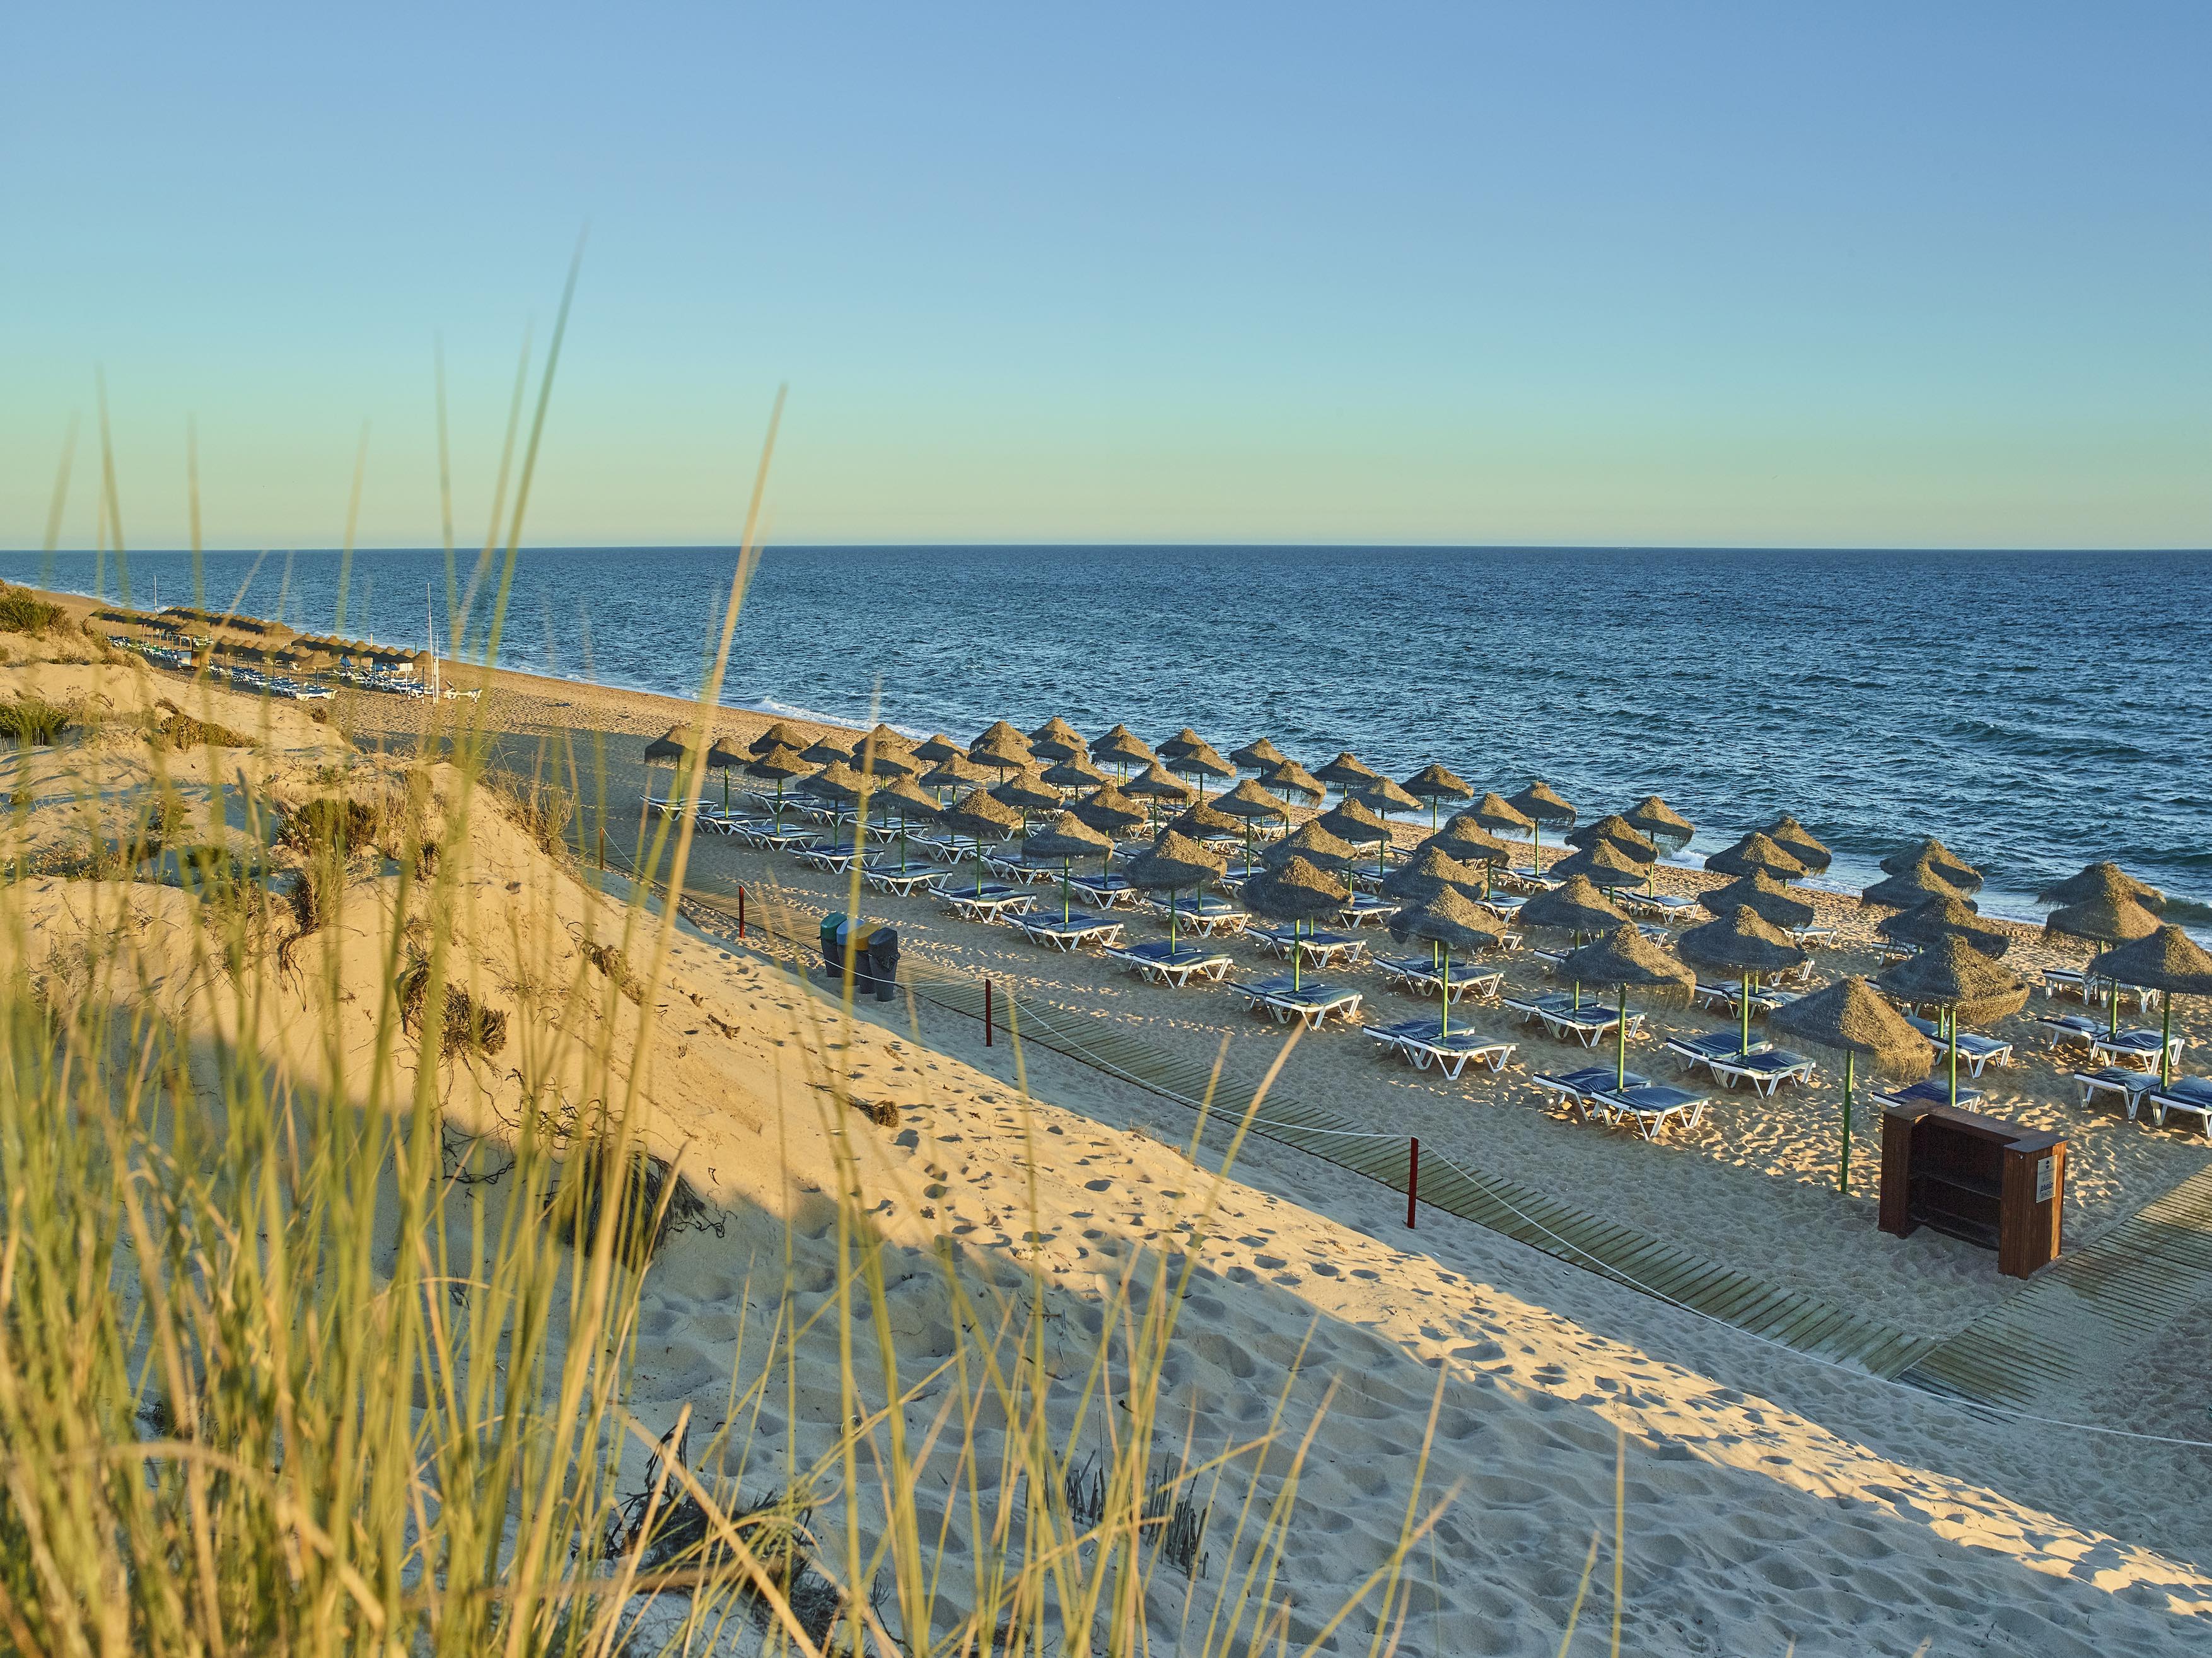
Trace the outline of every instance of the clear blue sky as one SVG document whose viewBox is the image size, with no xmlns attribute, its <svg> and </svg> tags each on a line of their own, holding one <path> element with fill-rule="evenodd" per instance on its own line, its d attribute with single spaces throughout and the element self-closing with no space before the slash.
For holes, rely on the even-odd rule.
<svg viewBox="0 0 2212 1658">
<path fill-rule="evenodd" d="M 2212 6 L 2180 3 L 1855 3 L 1384 5 L 9 6 L 0 19 L 0 546 L 36 546 L 68 420 L 84 421 L 64 541 L 89 544 L 95 364 L 106 367 L 130 544 L 182 543 L 185 418 L 196 416 L 212 545 L 331 545 L 339 536 L 360 425 L 371 424 L 362 541 L 436 543 L 431 342 L 446 337 L 464 535 L 480 534 L 510 374 L 526 324 L 544 337 L 579 228 L 592 234 L 530 530 L 541 544 L 731 540 L 775 386 L 792 386 L 770 527 L 784 541 L 1069 539 L 2195 546 L 2212 539 Z"/>
</svg>

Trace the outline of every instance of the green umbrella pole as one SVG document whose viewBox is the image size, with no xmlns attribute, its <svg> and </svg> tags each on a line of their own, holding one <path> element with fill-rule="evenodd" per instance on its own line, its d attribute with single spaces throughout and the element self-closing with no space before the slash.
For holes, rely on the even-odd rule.
<svg viewBox="0 0 2212 1658">
<path fill-rule="evenodd" d="M 2117 1038 L 2118 1028 L 2118 996 L 2120 986 L 2117 979 L 2107 979 L 2111 1005 L 2110 1035 Z"/>
<path fill-rule="evenodd" d="M 974 840 L 974 853 L 976 866 L 976 878 L 975 896 L 980 899 L 982 895 L 983 879 L 983 870 L 981 853 L 981 841 L 979 834 Z"/>
<path fill-rule="evenodd" d="M 1294 993 L 1302 987 L 1302 921 L 1293 918 L 1293 946 L 1292 952 Z"/>
<path fill-rule="evenodd" d="M 1170 889 L 1170 941 L 1171 956 L 1176 946 L 1179 889 Z"/>
<path fill-rule="evenodd" d="M 2162 1042 L 2160 1064 L 2161 1088 L 2170 1088 L 2172 1084 L 2172 992 L 2170 988 L 2163 995 Z"/>
<path fill-rule="evenodd" d="M 1069 891 L 1070 859 L 1064 857 L 1062 889 L 1063 897 L 1063 926 L 1068 925 L 1072 920 L 1072 906 Z"/>
<path fill-rule="evenodd" d="M 724 795 L 723 808 L 726 813 L 728 811 L 730 804 L 730 781 L 728 768 L 723 767 Z"/>
<path fill-rule="evenodd" d="M 1450 958 L 1449 952 L 1443 952 L 1441 963 L 1442 981 L 1440 1021 L 1440 1035 L 1449 1035 L 1449 1019 L 1451 999 L 1451 988 L 1449 974 Z"/>
<path fill-rule="evenodd" d="M 1843 1131 L 1839 1165 L 1838 1188 L 1841 1194 L 1849 1195 L 1850 1159 L 1851 1145 L 1852 1113 L 1852 1095 L 1856 1054 L 1847 1051 L 1844 1096 Z"/>
<path fill-rule="evenodd" d="M 1620 987 L 1617 1011 L 1617 1088 L 1626 1090 L 1626 987 L 1625 982 Z"/>
<path fill-rule="evenodd" d="M 1747 972 L 1741 980 L 1740 991 L 1741 1024 L 1741 1049 L 1745 1054 L 1749 1052 L 1750 987 L 1750 976 Z"/>
<path fill-rule="evenodd" d="M 1948 1009 L 1948 1047 L 1949 1103 L 1955 1108 L 1957 1104 L 1958 1082 L 1957 1011 L 1955 1005 Z"/>
</svg>

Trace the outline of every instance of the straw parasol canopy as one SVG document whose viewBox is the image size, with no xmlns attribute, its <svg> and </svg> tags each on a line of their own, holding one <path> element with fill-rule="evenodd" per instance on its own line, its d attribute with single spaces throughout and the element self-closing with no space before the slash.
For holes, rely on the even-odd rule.
<svg viewBox="0 0 2212 1658">
<path fill-rule="evenodd" d="M 1402 943 L 1418 939 L 1439 945 L 1445 950 L 1473 952 L 1495 946 L 1503 936 L 1504 924 L 1496 913 L 1479 904 L 1455 886 L 1442 885 L 1421 902 L 1402 908 L 1387 923 L 1392 936 Z"/>
<path fill-rule="evenodd" d="M 930 820 L 937 817 L 940 811 L 940 804 L 908 777 L 899 776 L 873 792 L 872 799 L 879 805 L 895 808 L 902 821 L 911 819 Z"/>
<path fill-rule="evenodd" d="M 1562 879 L 1581 876 L 1600 888 L 1640 886 L 1647 878 L 1646 867 L 1618 845 L 1609 841 L 1601 840 L 1554 863 L 1548 872 L 1554 878 Z"/>
<path fill-rule="evenodd" d="M 1192 728 L 1187 726 L 1172 737 L 1163 741 L 1158 746 L 1158 756 L 1164 762 L 1179 759 L 1186 753 L 1211 746 Z"/>
<path fill-rule="evenodd" d="M 1935 897 L 1910 910 L 1889 916 L 1877 924 L 1877 932 L 1892 942 L 1924 948 L 1943 936 L 1958 936 L 1980 953 L 1994 960 L 2002 957 L 2014 940 L 2012 934 L 1979 917 L 1967 902 L 1956 897 Z"/>
<path fill-rule="evenodd" d="M 1516 913 L 1516 920 L 1529 926 L 1577 933 L 1599 933 L 1626 922 L 1628 918 L 1613 904 L 1584 877 L 1571 877 L 1558 887 L 1529 898 Z"/>
<path fill-rule="evenodd" d="M 1066 789 L 1089 789 L 1105 785 L 1109 780 L 1104 774 L 1079 753 L 1062 759 L 1042 773 L 1042 780 L 1057 788 Z"/>
<path fill-rule="evenodd" d="M 1577 817 L 1576 808 L 1561 796 L 1545 780 L 1538 779 L 1511 798 L 1510 804 L 1527 817 L 1539 823 L 1562 823 L 1571 824 Z"/>
<path fill-rule="evenodd" d="M 913 748 L 912 752 L 915 758 L 933 765 L 957 758 L 964 758 L 965 750 L 955 744 L 942 732 L 933 735 Z"/>
<path fill-rule="evenodd" d="M 1324 783 L 1348 792 L 1363 787 L 1376 780 L 1379 774 L 1350 751 L 1346 750 L 1325 765 L 1315 768 L 1312 774 Z"/>
<path fill-rule="evenodd" d="M 800 757 L 811 764 L 823 767 L 840 762 L 850 762 L 854 750 L 824 737 L 800 751 Z"/>
<path fill-rule="evenodd" d="M 1317 820 L 1307 823 L 1266 848 L 1260 856 L 1263 863 L 1277 862 L 1292 856 L 1302 856 L 1327 868 L 1348 867 L 1358 856 L 1357 845 L 1332 833 Z"/>
<path fill-rule="evenodd" d="M 1224 860 L 1207 848 L 1171 829 L 1161 835 L 1151 850 L 1126 864 L 1122 873 L 1133 886 L 1143 890 L 1170 892 L 1170 949 L 1175 946 L 1178 916 L 1172 896 L 1185 889 L 1195 889 L 1218 877 L 1225 867 Z"/>
<path fill-rule="evenodd" d="M 1804 864 L 1762 831 L 1752 831 L 1729 847 L 1706 857 L 1704 865 L 1709 870 L 1738 878 L 1762 870 L 1779 879 L 1791 879 L 1807 872 Z"/>
<path fill-rule="evenodd" d="M 1123 834 L 1148 821 L 1146 811 L 1121 791 L 1108 784 L 1075 804 L 1071 809 L 1085 823 L 1110 835 Z"/>
<path fill-rule="evenodd" d="M 1763 920 L 1749 907 L 1741 905 L 1721 918 L 1684 931 L 1674 941 L 1678 954 L 1692 965 L 1753 977 L 1794 969 L 1806 963 L 1808 954 L 1784 932 Z"/>
<path fill-rule="evenodd" d="M 2115 863 L 2106 862 L 2093 863 L 2072 877 L 2038 893 L 2038 902 L 2064 907 L 2099 900 L 2129 900 L 2145 909 L 2155 911 L 2164 908 L 2165 894 L 2125 873 Z"/>
<path fill-rule="evenodd" d="M 1285 817 L 1287 811 L 1284 803 L 1270 794 L 1254 779 L 1248 778 L 1242 780 L 1232 789 L 1215 798 L 1210 804 L 1215 809 L 1233 817 L 1247 819 Z"/>
<path fill-rule="evenodd" d="M 993 786 L 990 791 L 992 796 L 1004 804 L 1018 809 L 1024 813 L 1060 806 L 1063 798 L 1060 790 L 1043 781 L 1040 775 L 1033 772 L 1014 774 Z"/>
<path fill-rule="evenodd" d="M 717 738 L 708 751 L 705 762 L 705 768 L 710 771 L 720 770 L 723 774 L 724 807 L 726 811 L 729 802 L 729 774 L 732 769 L 743 769 L 751 756 L 726 746 L 721 739 Z"/>
<path fill-rule="evenodd" d="M 1243 822 L 1216 809 L 1212 803 L 1200 801 L 1194 804 L 1170 822 L 1169 829 L 1194 840 L 1211 835 L 1237 835 L 1243 829 Z"/>
<path fill-rule="evenodd" d="M 1341 877 L 1295 854 L 1247 881 L 1238 891 L 1238 900 L 1244 908 L 1265 919 L 1292 923 L 1294 936 L 1291 955 L 1294 988 L 1302 981 L 1303 951 L 1295 940 L 1304 925 L 1340 914 L 1351 901 L 1351 890 Z"/>
<path fill-rule="evenodd" d="M 1264 773 L 1286 763 L 1288 757 L 1268 738 L 1261 737 L 1231 752 L 1227 757 L 1240 768 Z"/>
<path fill-rule="evenodd" d="M 1763 871 L 1758 871 L 1699 895 L 1698 903 L 1711 914 L 1723 917 L 1737 908 L 1749 908 L 1771 925 L 1787 930 L 1810 925 L 1816 914 L 1814 905 L 1796 896 L 1789 888 Z"/>
<path fill-rule="evenodd" d="M 2086 881 L 2076 878 L 2093 895 L 2055 909 L 2044 920 L 2045 937 L 2069 937 L 2113 946 L 2154 935 L 2160 925 L 2154 915 L 2128 895 L 2123 884 L 2128 878 L 2116 870 Z M 2112 996 L 2112 1032 L 2118 1032 L 2118 997 Z"/>
<path fill-rule="evenodd" d="M 1201 743 L 1164 762 L 1170 772 L 1183 775 L 1196 775 L 1202 778 L 1224 779 L 1235 775 L 1237 768 L 1209 745 Z M 1203 796 L 1203 783 L 1200 789 Z"/>
<path fill-rule="evenodd" d="M 975 749 L 989 747 L 1000 748 L 1026 754 L 1028 738 L 1020 730 L 1004 720 L 997 720 L 978 735 L 969 746 L 971 754 Z"/>
<path fill-rule="evenodd" d="M 855 761 L 865 759 L 867 769 L 872 775 L 884 778 L 915 775 L 924 768 L 924 764 L 908 750 L 876 750 L 872 744 L 865 744 L 854 755 Z"/>
<path fill-rule="evenodd" d="M 1883 859 L 1879 865 L 1887 875 L 1905 874 L 1923 862 L 1934 864 L 1947 884 L 1965 896 L 1972 896 L 1984 884 L 1978 872 L 1935 837 L 1925 837 Z"/>
<path fill-rule="evenodd" d="M 1422 801 L 1389 777 L 1382 777 L 1356 793 L 1357 800 L 1386 817 L 1391 811 L 1417 810 Z"/>
<path fill-rule="evenodd" d="M 1085 823 L 1072 811 L 1061 811 L 1042 829 L 1032 829 L 1024 835 L 1024 852 L 1029 858 L 1060 858 L 1064 863 L 1061 885 L 1064 922 L 1072 917 L 1072 902 L 1068 887 L 1068 869 L 1073 859 L 1085 858 L 1110 858 L 1114 847 L 1109 838 Z"/>
<path fill-rule="evenodd" d="M 1438 763 L 1431 763 L 1406 780 L 1403 787 L 1408 794 L 1423 800 L 1472 799 L 1476 793 L 1471 786 Z"/>
<path fill-rule="evenodd" d="M 779 783 L 792 778 L 805 775 L 814 769 L 813 766 L 792 748 L 780 744 L 756 755 L 744 768 L 750 775 Z"/>
<path fill-rule="evenodd" d="M 659 738 L 647 744 L 644 750 L 645 764 L 673 764 L 681 761 L 686 752 L 696 745 L 698 740 L 696 728 L 686 725 L 672 726 Z"/>
<path fill-rule="evenodd" d="M 836 762 L 826 766 L 814 775 L 805 779 L 798 786 L 802 793 L 842 803 L 858 800 L 863 793 L 870 789 L 869 780 L 858 769 L 847 762 Z"/>
<path fill-rule="evenodd" d="M 1345 839 L 1366 843 L 1391 839 L 1391 831 L 1381 817 L 1358 797 L 1348 797 L 1314 821 Z"/>
<path fill-rule="evenodd" d="M 2028 986 L 1999 963 L 1977 951 L 1957 936 L 1946 936 L 1913 957 L 1884 969 L 1873 981 L 1877 987 L 1897 999 L 1912 1005 L 1932 1005 L 1948 1009 L 1966 1023 L 1978 1023 L 2016 1012 L 2027 1000 Z"/>
<path fill-rule="evenodd" d="M 1658 851 L 1650 838 L 1637 828 L 1622 814 L 1613 813 L 1573 829 L 1564 837 L 1566 843 L 1578 848 L 1588 848 L 1601 841 L 1608 841 L 1639 864 L 1656 863 Z"/>
<path fill-rule="evenodd" d="M 1819 872 L 1826 870 L 1833 861 L 1832 853 L 1793 816 L 1784 813 L 1766 827 L 1765 833 L 1800 862 L 1808 872 Z"/>
<path fill-rule="evenodd" d="M 1878 1075 L 1904 1083 L 1926 1076 L 1930 1060 L 1929 1039 L 1909 1023 L 1861 977 L 1849 977 L 1773 1011 L 1767 1019 L 1770 1032 L 1844 1058 L 1844 1077 L 1838 1191 L 1849 1195 L 1852 1122 L 1851 1106 L 1856 1063 L 1863 1058 Z"/>
<path fill-rule="evenodd" d="M 915 747 L 915 740 L 884 722 L 879 722 L 861 738 L 862 747 L 872 747 L 881 752 L 908 752 Z"/>
<path fill-rule="evenodd" d="M 1482 828 L 1496 832 L 1526 832 L 1534 828 L 1536 820 L 1494 792 L 1484 793 L 1474 805 L 1455 817 L 1468 817 Z"/>
<path fill-rule="evenodd" d="M 1933 898 L 1949 897 L 1970 903 L 1968 890 L 1948 880 L 1944 872 L 1950 867 L 1924 857 L 1863 890 L 1862 902 L 1902 910 L 1914 908 Z"/>
<path fill-rule="evenodd" d="M 1121 785 L 1123 793 L 1131 796 L 1177 801 L 1191 799 L 1194 792 L 1189 786 L 1170 775 L 1158 762 L 1153 762 L 1137 776 Z"/>
<path fill-rule="evenodd" d="M 2177 926 L 2165 924 L 2152 934 L 2100 954 L 2088 965 L 2090 973 L 2112 981 L 2162 992 L 2164 1003 L 2160 1073 L 2162 1084 L 2172 1084 L 2172 998 L 2177 995 L 2212 996 L 2212 957 Z"/>
<path fill-rule="evenodd" d="M 1029 750 L 1026 740 L 1018 735 L 1012 744 L 980 742 L 970 749 L 968 758 L 974 763 L 989 767 L 1000 774 L 1028 770 L 1035 765 L 1035 758 Z"/>
<path fill-rule="evenodd" d="M 1622 815 L 1631 825 L 1653 838 L 1686 842 L 1695 833 L 1694 826 L 1674 810 L 1660 797 L 1655 794 L 1646 797 Z"/>
<path fill-rule="evenodd" d="M 1560 966 L 1578 988 L 1584 984 L 1614 987 L 1617 993 L 1616 1086 L 1626 1086 L 1627 992 L 1634 987 L 1648 999 L 1685 1003 L 1695 993 L 1695 975 L 1689 969 L 1667 954 L 1634 926 L 1625 923 L 1607 930 L 1599 939 L 1571 951 Z"/>
<path fill-rule="evenodd" d="M 1975 1024 L 2016 1012 L 2027 1000 L 2028 986 L 1998 963 L 1974 950 L 1963 938 L 1948 934 L 1916 955 L 1882 971 L 1873 981 L 1877 988 L 1909 1005 L 1933 1005 L 1943 1010 L 1951 1102 L 1957 1102 L 1957 1029 L 1960 1022 Z"/>
<path fill-rule="evenodd" d="M 804 748 L 809 740 L 804 734 L 787 723 L 780 721 L 771 725 L 747 745 L 748 750 L 754 755 L 764 754 L 780 745 L 797 751 Z"/>
<path fill-rule="evenodd" d="M 976 840 L 1003 840 L 1023 826 L 1022 813 L 1000 801 L 988 791 L 978 787 L 940 811 L 939 822 L 949 832 Z"/>
<path fill-rule="evenodd" d="M 1424 845 L 1437 845 L 1458 859 L 1501 865 L 1510 859 L 1510 849 L 1506 843 L 1480 826 L 1468 812 L 1455 813 Z"/>
<path fill-rule="evenodd" d="M 1075 753 L 1087 751 L 1087 741 L 1074 726 L 1060 716 L 1053 716 L 1028 735 L 1034 750 L 1040 744 L 1051 743 Z"/>
<path fill-rule="evenodd" d="M 1407 903 L 1421 904 L 1447 889 L 1471 896 L 1481 894 L 1486 880 L 1486 871 L 1453 857 L 1441 847 L 1430 843 L 1415 853 L 1413 856 L 1382 880 L 1381 889 L 1385 896 Z"/>
<path fill-rule="evenodd" d="M 956 754 L 939 762 L 919 780 L 923 786 L 934 788 L 963 787 L 990 783 L 996 774 L 989 768 Z"/>
<path fill-rule="evenodd" d="M 1278 794 L 1298 796 L 1310 801 L 1317 801 L 1326 797 L 1327 786 L 1296 762 L 1286 760 L 1262 774 L 1261 780 L 1263 786 Z"/>
<path fill-rule="evenodd" d="M 1157 757 L 1152 750 L 1124 726 L 1117 725 L 1091 746 L 1091 752 L 1094 763 L 1112 764 L 1120 767 L 1146 767 L 1153 764 Z"/>
</svg>

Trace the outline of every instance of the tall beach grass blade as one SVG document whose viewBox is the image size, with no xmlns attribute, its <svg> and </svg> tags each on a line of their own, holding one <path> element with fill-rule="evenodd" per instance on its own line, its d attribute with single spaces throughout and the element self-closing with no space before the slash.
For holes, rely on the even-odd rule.
<svg viewBox="0 0 2212 1658">
<path fill-rule="evenodd" d="M 370 437 L 370 423 L 364 420 L 358 439 L 343 532 L 332 631 L 342 635 L 345 633 L 350 579 Z"/>
<path fill-rule="evenodd" d="M 61 525 L 67 501 L 78 431 L 78 417 L 73 413 L 67 423 L 47 513 L 42 543 L 41 584 L 51 587 L 53 579 L 53 557 L 58 544 Z"/>
<path fill-rule="evenodd" d="M 121 516 L 112 438 L 104 368 L 94 369 L 102 462 L 103 493 L 115 552 L 118 587 L 123 603 L 128 606 L 131 599 L 131 580 Z"/>
</svg>

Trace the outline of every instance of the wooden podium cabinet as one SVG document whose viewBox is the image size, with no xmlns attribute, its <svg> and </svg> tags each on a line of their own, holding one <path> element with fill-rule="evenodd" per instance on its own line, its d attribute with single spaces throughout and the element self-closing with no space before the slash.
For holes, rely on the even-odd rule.
<svg viewBox="0 0 2212 1658">
<path fill-rule="evenodd" d="M 1883 1231 L 1905 1237 L 1923 1224 L 1997 1252 L 2000 1272 L 2027 1278 L 2060 1254 L 2067 1142 L 2060 1135 L 2028 1130 L 1991 1117 L 1936 1102 L 1888 1108 L 1884 1116 L 1879 1225 Z"/>
</svg>

